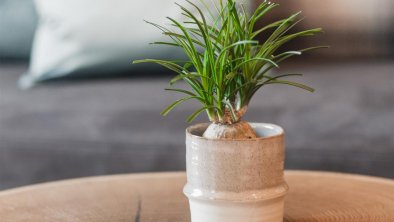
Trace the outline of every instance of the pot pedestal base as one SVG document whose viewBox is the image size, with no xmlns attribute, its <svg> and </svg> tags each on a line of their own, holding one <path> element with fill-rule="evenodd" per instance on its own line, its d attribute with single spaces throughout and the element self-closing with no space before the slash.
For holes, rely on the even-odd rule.
<svg viewBox="0 0 394 222">
<path fill-rule="evenodd" d="M 277 197 L 279 198 L 254 202 L 231 202 L 208 200 L 203 200 L 190 198 L 189 201 L 191 213 L 192 222 L 283 222 L 284 201 L 284 197 Z"/>
</svg>

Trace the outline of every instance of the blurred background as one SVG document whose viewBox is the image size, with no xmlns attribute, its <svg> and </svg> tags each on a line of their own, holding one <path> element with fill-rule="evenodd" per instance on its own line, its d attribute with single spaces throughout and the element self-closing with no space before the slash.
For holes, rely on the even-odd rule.
<svg viewBox="0 0 394 222">
<path fill-rule="evenodd" d="M 277 2 L 282 5 L 280 14 L 286 14 L 299 11 L 302 11 L 305 19 L 301 26 L 312 27 L 323 27 L 326 32 L 319 40 L 327 43 L 332 46 L 330 50 L 322 50 L 321 52 L 324 56 L 331 57 L 337 61 L 341 58 L 352 59 L 382 59 L 394 56 L 393 24 L 394 14 L 392 10 L 394 9 L 394 2 L 389 0 L 379 0 L 375 1 L 365 0 L 348 0 L 344 1 L 336 0 L 325 1 L 299 0 L 292 1 L 278 0 Z"/>
<path fill-rule="evenodd" d="M 177 18 L 179 14 L 172 1 L 92 0 L 49 1 L 41 0 L 0 0 L 0 190 L 40 182 L 77 177 L 120 173 L 185 170 L 184 130 L 188 125 L 184 120 L 199 104 L 189 103 L 176 109 L 166 118 L 159 116 L 160 111 L 178 96 L 164 91 L 172 74 L 154 65 L 140 66 L 131 66 L 131 60 L 149 58 L 175 58 L 181 56 L 180 52 L 173 49 L 152 47 L 147 43 L 162 39 L 160 32 L 143 23 L 143 19 L 164 23 L 163 19 L 167 14 Z M 327 1 L 305 0 L 276 0 L 282 5 L 262 20 L 260 26 L 301 10 L 305 19 L 296 29 L 323 27 L 326 33 L 315 38 L 308 38 L 292 43 L 287 47 L 296 49 L 315 44 L 331 45 L 330 49 L 315 51 L 282 66 L 278 73 L 305 73 L 301 81 L 317 89 L 313 94 L 284 86 L 267 87 L 260 91 L 253 100 L 246 119 L 250 121 L 275 123 L 283 126 L 287 133 L 287 169 L 302 169 L 347 172 L 394 178 L 394 0 L 331 0 Z M 254 8 L 263 1 L 253 0 L 243 1 Z M 195 122 L 207 121 L 204 115 Z"/>
</svg>

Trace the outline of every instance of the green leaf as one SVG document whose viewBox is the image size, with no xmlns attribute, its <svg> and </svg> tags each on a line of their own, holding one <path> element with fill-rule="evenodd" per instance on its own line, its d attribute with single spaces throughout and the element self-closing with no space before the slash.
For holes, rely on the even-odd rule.
<svg viewBox="0 0 394 222">
<path fill-rule="evenodd" d="M 183 36 L 183 35 L 172 32 L 165 32 L 162 34 L 175 37 L 180 38 L 186 40 L 188 40 L 187 37 Z M 206 47 L 204 46 L 206 45 L 201 42 L 193 38 L 190 38 L 191 42 L 203 47 Z M 177 45 L 179 45 L 178 43 Z"/>
<path fill-rule="evenodd" d="M 150 59 L 146 59 L 144 60 L 137 60 L 133 61 L 133 64 L 146 63 L 156 63 L 169 69 L 179 74 L 189 73 L 188 72 L 187 70 L 186 70 L 181 66 L 175 63 L 176 62 L 162 60 Z"/>
<path fill-rule="evenodd" d="M 167 91 L 171 91 L 183 93 L 191 96 L 195 96 L 197 95 L 187 90 L 179 89 L 166 88 L 165 90 Z"/>
<path fill-rule="evenodd" d="M 235 47 L 239 45 L 253 44 L 257 44 L 260 42 L 253 40 L 241 40 L 243 41 L 239 41 L 232 44 L 224 48 L 223 49 L 220 53 L 218 57 L 218 60 L 222 59 L 221 58 L 227 51 L 228 50 Z"/>
<path fill-rule="evenodd" d="M 264 78 L 265 78 L 269 79 L 265 81 L 267 82 L 272 81 L 272 80 L 276 80 L 281 78 L 295 76 L 303 76 L 303 74 L 285 74 L 281 75 L 273 77 L 265 75 L 263 75 L 259 76 L 258 80 L 260 80 Z"/>
<path fill-rule="evenodd" d="M 281 36 L 281 35 L 285 34 L 284 33 L 287 29 L 301 13 L 302 12 L 298 12 L 292 15 L 288 18 L 284 20 L 281 24 L 271 35 L 266 41 L 264 44 L 264 46 L 265 46 Z"/>
<path fill-rule="evenodd" d="M 270 84 L 284 84 L 289 85 L 303 89 L 310 92 L 314 92 L 316 90 L 312 88 L 303 84 L 298 83 L 289 81 L 281 80 L 272 80 L 274 81 L 270 81 L 266 83 L 265 84 L 265 85 Z"/>
<path fill-rule="evenodd" d="M 272 60 L 264 58 L 254 58 L 250 59 L 243 61 L 234 68 L 232 69 L 235 70 L 238 68 L 240 68 L 240 67 L 253 61 L 262 61 L 267 62 L 276 67 L 279 68 L 279 65 Z"/>
<path fill-rule="evenodd" d="M 271 4 L 264 2 L 259 6 L 251 17 L 249 21 L 249 32 L 251 33 L 253 30 L 257 21 L 269 12 L 280 5 L 276 4 Z"/>
<path fill-rule="evenodd" d="M 200 70 L 202 66 L 200 58 L 195 46 L 193 43 L 193 41 L 188 32 L 187 29 L 178 22 L 172 18 L 171 17 L 167 17 L 167 19 L 169 19 L 171 21 L 181 30 L 184 35 L 184 39 L 187 40 L 188 44 L 184 44 L 187 49 L 191 51 L 190 56 L 192 56 L 191 60 L 192 59 L 198 64 L 194 64 L 196 65 L 196 68 L 200 68 Z"/>
<path fill-rule="evenodd" d="M 284 19 L 283 19 L 281 20 L 280 20 L 276 22 L 269 24 L 259 29 L 254 32 L 253 33 L 251 37 L 253 38 L 257 37 L 257 36 L 265 31 L 270 29 L 273 28 L 280 26 L 284 21 Z"/>
<path fill-rule="evenodd" d="M 202 112 L 211 108 L 215 108 L 212 106 L 208 106 L 210 107 L 205 106 L 201 108 L 196 111 L 187 118 L 187 122 L 190 123 L 196 119 L 194 118 L 198 118 L 196 117 L 202 113 Z"/>
<path fill-rule="evenodd" d="M 182 103 L 191 99 L 198 99 L 198 97 L 194 96 L 189 96 L 191 97 L 186 97 L 178 100 L 173 103 L 166 108 L 161 112 L 161 115 L 166 116 L 167 116 L 170 111 L 171 111 L 177 106 Z"/>
<path fill-rule="evenodd" d="M 163 45 L 167 45 L 171 46 L 182 47 L 182 46 L 176 43 L 164 42 L 153 42 L 149 44 Z"/>
</svg>

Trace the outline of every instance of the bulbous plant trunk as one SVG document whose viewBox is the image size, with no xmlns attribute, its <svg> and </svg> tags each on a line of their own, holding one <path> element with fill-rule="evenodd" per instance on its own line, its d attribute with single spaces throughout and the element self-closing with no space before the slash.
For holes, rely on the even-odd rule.
<svg viewBox="0 0 394 222">
<path fill-rule="evenodd" d="M 239 122 L 231 124 L 213 123 L 209 125 L 209 126 L 204 133 L 203 136 L 204 137 L 208 139 L 252 139 L 257 138 L 256 132 L 255 132 L 248 122 L 240 121 Z"/>
</svg>

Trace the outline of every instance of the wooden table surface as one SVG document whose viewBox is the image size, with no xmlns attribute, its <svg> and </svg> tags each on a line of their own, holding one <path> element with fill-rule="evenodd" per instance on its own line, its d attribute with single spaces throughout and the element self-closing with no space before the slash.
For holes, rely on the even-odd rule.
<svg viewBox="0 0 394 222">
<path fill-rule="evenodd" d="M 182 193 L 182 188 L 185 183 L 185 173 L 162 173 L 160 174 L 142 174 L 120 175 L 78 179 L 44 184 L 26 187 L 0 192 L 0 222 L 6 222 L 160 222 L 190 222 L 187 200 Z M 286 199 L 285 214 L 285 221 L 298 221 L 302 222 L 315 221 L 346 222 L 394 222 L 394 180 L 344 174 L 300 171 L 286 171 L 286 179 L 290 187 L 290 191 Z"/>
</svg>

